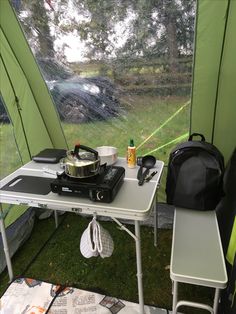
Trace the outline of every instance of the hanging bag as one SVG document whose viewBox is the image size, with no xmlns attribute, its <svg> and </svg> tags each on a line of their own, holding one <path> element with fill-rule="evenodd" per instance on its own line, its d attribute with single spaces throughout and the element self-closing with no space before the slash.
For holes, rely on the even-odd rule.
<svg viewBox="0 0 236 314">
<path fill-rule="evenodd" d="M 99 255 L 95 239 L 95 235 L 97 223 L 95 219 L 93 219 L 89 224 L 87 228 L 84 231 L 81 237 L 80 245 L 80 249 L 81 253 L 84 257 L 88 258 Z"/>
<path fill-rule="evenodd" d="M 205 141 L 205 137 L 201 134 L 197 133 L 193 133 L 189 138 L 187 142 L 182 143 L 176 146 L 170 154 L 169 158 L 167 176 L 166 187 L 167 203 L 175 206 L 199 210 L 214 210 L 223 194 L 222 186 L 224 169 L 224 158 L 218 149 L 213 145 Z M 201 137 L 200 142 L 192 139 L 197 136 Z"/>
<path fill-rule="evenodd" d="M 100 255 L 102 258 L 109 257 L 112 255 L 114 249 L 114 245 L 113 240 L 111 236 L 108 231 L 99 224 L 95 217 L 94 217 L 82 234 L 80 242 L 80 250 L 82 255 L 87 258 L 94 257 Z"/>
</svg>

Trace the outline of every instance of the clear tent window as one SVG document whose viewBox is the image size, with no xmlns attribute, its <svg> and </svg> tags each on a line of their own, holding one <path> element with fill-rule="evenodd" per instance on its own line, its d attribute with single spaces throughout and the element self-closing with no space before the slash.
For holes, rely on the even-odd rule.
<svg viewBox="0 0 236 314">
<path fill-rule="evenodd" d="M 122 0 L 118 1 L 62 0 L 55 1 L 51 0 L 30 1 L 24 0 L 12 0 L 13 6 L 51 94 L 65 133 L 69 148 L 73 148 L 76 142 L 95 148 L 102 145 L 117 146 L 120 156 L 125 156 L 130 138 L 134 139 L 138 155 L 151 154 L 167 162 L 169 152 L 176 143 L 187 138 L 189 127 L 189 120 L 191 89 L 194 36 L 195 1 L 175 0 L 145 1 Z"/>
</svg>

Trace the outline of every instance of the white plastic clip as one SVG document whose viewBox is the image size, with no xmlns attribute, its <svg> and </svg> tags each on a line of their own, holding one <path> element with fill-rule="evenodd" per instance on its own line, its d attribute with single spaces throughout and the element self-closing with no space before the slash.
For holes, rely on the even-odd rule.
<svg viewBox="0 0 236 314">
<path fill-rule="evenodd" d="M 93 220 L 96 220 L 97 216 L 97 213 L 95 211 L 93 214 Z"/>
</svg>

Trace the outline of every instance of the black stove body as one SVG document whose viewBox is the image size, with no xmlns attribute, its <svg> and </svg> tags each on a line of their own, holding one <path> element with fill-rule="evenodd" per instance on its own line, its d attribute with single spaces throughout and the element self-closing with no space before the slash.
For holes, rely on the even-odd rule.
<svg viewBox="0 0 236 314">
<path fill-rule="evenodd" d="M 63 172 L 62 174 L 58 174 L 56 179 L 51 183 L 51 191 L 60 195 L 71 195 L 83 197 L 86 197 L 93 201 L 100 202 L 108 203 L 112 202 L 120 188 L 124 180 L 125 173 L 125 169 L 123 167 L 113 166 L 101 166 L 99 173 L 95 176 L 87 178 L 74 178 L 69 176 Z"/>
</svg>

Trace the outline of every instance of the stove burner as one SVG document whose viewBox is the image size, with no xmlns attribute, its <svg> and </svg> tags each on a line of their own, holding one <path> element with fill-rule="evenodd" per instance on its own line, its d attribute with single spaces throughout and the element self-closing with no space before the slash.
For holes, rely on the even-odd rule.
<svg viewBox="0 0 236 314">
<path fill-rule="evenodd" d="M 77 178 L 68 176 L 65 172 L 58 174 L 57 178 L 51 184 L 51 188 L 52 192 L 64 195 L 74 195 L 82 197 L 88 197 L 90 200 L 108 203 L 112 201 L 117 193 L 123 182 L 125 174 L 125 169 L 122 167 L 110 166 L 105 167 L 101 167 L 99 172 L 100 173 L 92 177 L 86 178 Z"/>
</svg>

